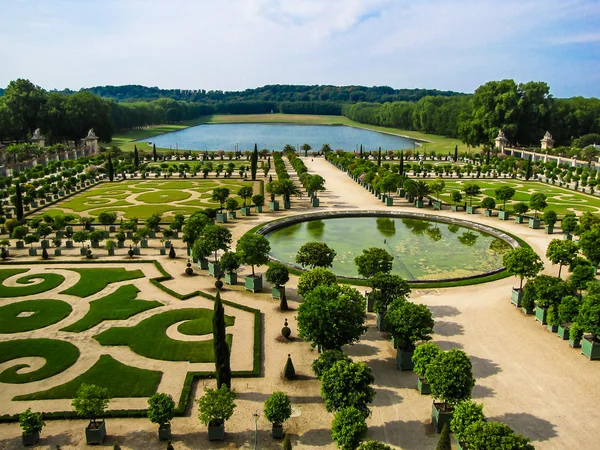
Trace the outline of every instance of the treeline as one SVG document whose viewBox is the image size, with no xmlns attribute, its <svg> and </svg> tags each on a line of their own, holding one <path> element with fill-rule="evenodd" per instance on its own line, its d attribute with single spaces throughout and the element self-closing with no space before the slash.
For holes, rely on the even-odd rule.
<svg viewBox="0 0 600 450">
<path fill-rule="evenodd" d="M 457 138 L 471 146 L 492 145 L 500 129 L 504 132 L 509 144 L 522 147 L 530 146 L 539 147 L 540 141 L 546 131 L 550 131 L 557 145 L 578 145 L 577 138 L 584 135 L 600 133 L 600 99 L 577 97 L 566 99 L 555 99 L 549 93 L 549 86 L 543 82 L 533 82 L 517 84 L 512 80 L 490 81 L 479 87 L 472 96 L 441 97 L 425 97 L 416 102 L 361 103 L 344 105 L 342 109 L 343 114 L 353 120 L 363 123 L 431 133 Z"/>
<path fill-rule="evenodd" d="M 239 91 L 203 90 L 162 89 L 137 85 L 126 85 L 122 86 L 99 86 L 81 89 L 100 96 L 114 99 L 120 102 L 144 100 L 148 101 L 163 98 L 212 104 L 219 103 L 258 101 L 259 102 L 314 102 L 318 101 L 343 103 L 352 102 L 374 102 L 417 101 L 424 96 L 454 96 L 463 94 L 451 91 L 440 91 L 433 89 L 396 89 L 386 86 L 367 87 L 363 86 L 300 85 L 268 85 L 258 88 Z M 75 91 L 63 90 L 63 94 L 73 94 Z"/>
</svg>

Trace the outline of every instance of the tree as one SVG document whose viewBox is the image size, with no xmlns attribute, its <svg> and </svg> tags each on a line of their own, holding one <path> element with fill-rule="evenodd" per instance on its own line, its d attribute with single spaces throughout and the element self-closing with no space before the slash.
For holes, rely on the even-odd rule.
<svg viewBox="0 0 600 450">
<path fill-rule="evenodd" d="M 571 325 L 577 318 L 581 305 L 581 301 L 578 297 L 570 295 L 563 298 L 560 303 L 558 307 L 557 314 L 558 324 L 564 328 L 568 329 Z"/>
<path fill-rule="evenodd" d="M 369 440 L 364 442 L 359 445 L 358 450 L 392 450 L 392 448 L 391 447 L 387 445 L 373 440 Z"/>
<path fill-rule="evenodd" d="M 392 270 L 393 256 L 384 249 L 373 247 L 363 250 L 362 254 L 355 258 L 355 262 L 359 274 L 365 278 L 370 278 L 377 273 L 388 273 Z"/>
<path fill-rule="evenodd" d="M 467 183 L 464 188 L 463 190 L 469 201 L 469 206 L 472 206 L 472 201 L 473 197 L 476 197 L 480 195 L 481 190 L 479 186 L 475 184 Z"/>
<path fill-rule="evenodd" d="M 424 181 L 420 180 L 417 181 L 409 180 L 413 182 L 407 184 L 405 181 L 404 186 L 408 194 L 409 194 L 418 199 L 418 201 L 423 201 L 424 197 L 430 194 L 431 190 L 430 185 Z"/>
<path fill-rule="evenodd" d="M 600 335 L 600 295 L 596 294 L 585 296 L 579 310 L 579 313 L 576 321 L 579 326 L 581 326 L 584 332 L 591 333 L 594 341 L 597 342 L 598 338 Z"/>
<path fill-rule="evenodd" d="M 387 273 L 378 272 L 370 278 L 371 287 L 381 295 L 376 295 L 375 308 L 379 311 L 385 311 L 392 302 L 397 299 L 405 299 L 410 295 L 411 290 L 407 282 L 399 276 Z"/>
<path fill-rule="evenodd" d="M 254 181 L 256 180 L 256 176 L 258 165 L 258 153 L 257 144 L 255 143 L 253 152 L 251 158 L 251 180 Z"/>
<path fill-rule="evenodd" d="M 332 267 L 334 258 L 335 258 L 336 254 L 335 250 L 331 248 L 324 242 L 308 242 L 301 246 L 295 258 L 296 263 L 304 267 L 308 267 L 312 269 L 316 267 Z"/>
<path fill-rule="evenodd" d="M 483 208 L 490 210 L 495 208 L 496 204 L 494 198 L 490 197 L 485 197 L 482 202 L 481 205 Z"/>
<path fill-rule="evenodd" d="M 225 206 L 226 208 L 229 212 L 233 212 L 237 209 L 239 205 L 238 201 L 234 198 L 230 198 L 232 197 L 228 198 L 227 198 Z"/>
<path fill-rule="evenodd" d="M 327 285 L 317 287 L 309 293 L 304 296 L 304 300 L 300 305 L 297 316 L 299 336 L 310 342 L 312 347 L 318 346 L 324 349 L 339 349 L 344 345 L 351 344 L 359 340 L 360 336 L 367 330 L 364 324 L 366 320 L 366 306 L 364 298 L 357 290 L 349 286 Z"/>
<path fill-rule="evenodd" d="M 442 430 L 436 447 L 436 450 L 452 450 L 450 435 L 450 429 L 447 422 L 442 426 Z"/>
<path fill-rule="evenodd" d="M 213 190 L 213 192 L 211 196 L 211 200 L 220 203 L 220 211 L 222 214 L 223 210 L 223 205 L 227 199 L 229 197 L 230 193 L 229 189 L 224 187 L 218 187 Z"/>
<path fill-rule="evenodd" d="M 271 202 L 275 202 L 275 197 L 276 195 L 280 195 L 282 194 L 281 187 L 280 183 L 277 181 L 272 181 L 268 183 L 267 184 L 265 188 L 266 192 L 270 194 Z"/>
<path fill-rule="evenodd" d="M 291 358 L 291 354 L 288 354 L 288 356 L 284 369 L 284 377 L 288 380 L 293 380 L 295 377 L 295 369 Z"/>
<path fill-rule="evenodd" d="M 231 386 L 230 349 L 226 341 L 226 330 L 224 309 L 221 300 L 219 290 L 215 299 L 213 315 L 213 344 L 215 359 L 215 377 L 217 381 L 217 387 L 220 388 L 224 385 L 230 388 Z"/>
<path fill-rule="evenodd" d="M 311 191 L 312 191 L 314 197 L 317 198 L 317 197 L 316 193 L 325 190 L 325 181 L 323 177 L 317 174 L 311 176 L 308 182 L 306 187 Z"/>
<path fill-rule="evenodd" d="M 466 353 L 461 350 L 456 349 L 452 349 L 446 352 L 443 352 L 434 360 L 429 365 L 426 372 L 426 377 L 430 384 L 432 397 L 441 400 L 444 404 L 444 411 L 448 406 L 452 407 L 459 402 L 470 399 L 473 387 L 475 383 L 472 371 L 472 365 L 470 360 Z"/>
<path fill-rule="evenodd" d="M 379 147 L 378 152 L 377 161 L 377 165 L 378 167 L 381 166 L 381 147 Z"/>
<path fill-rule="evenodd" d="M 242 198 L 243 202 L 243 206 L 246 207 L 247 201 L 248 199 L 252 197 L 253 193 L 253 188 L 250 186 L 244 186 L 239 189 L 237 193 L 240 198 Z"/>
<path fill-rule="evenodd" d="M 289 272 L 288 268 L 284 264 L 277 262 L 271 262 L 270 265 L 265 274 L 265 277 L 268 282 L 278 287 L 285 285 L 289 280 Z"/>
<path fill-rule="evenodd" d="M 569 240 L 554 239 L 548 244 L 546 256 L 553 264 L 559 264 L 559 270 L 558 277 L 560 277 L 563 264 L 564 265 L 570 265 L 575 257 L 576 257 L 579 250 L 578 245 Z"/>
<path fill-rule="evenodd" d="M 517 276 L 520 278 L 520 285 L 519 290 L 522 290 L 523 278 L 533 278 L 540 272 L 543 270 L 543 264 L 538 255 L 530 248 L 522 247 L 518 247 L 504 254 L 503 259 L 503 264 L 510 275 Z"/>
<path fill-rule="evenodd" d="M 255 277 L 254 267 L 267 264 L 269 260 L 270 244 L 267 238 L 262 235 L 254 233 L 245 233 L 238 241 L 236 248 L 236 252 L 239 256 L 242 263 L 251 265 L 252 269 L 252 277 Z"/>
<path fill-rule="evenodd" d="M 299 279 L 297 291 L 298 295 L 303 297 L 319 286 L 335 285 L 337 280 L 334 273 L 322 267 L 317 267 L 309 271 L 302 273 Z"/>
<path fill-rule="evenodd" d="M 527 159 L 526 163 L 525 172 L 525 180 L 527 181 L 530 179 L 532 170 L 531 165 L 531 156 Z"/>
<path fill-rule="evenodd" d="M 404 174 L 404 152 L 400 152 L 400 162 L 398 168 L 398 172 L 400 176 L 403 176 Z"/>
<path fill-rule="evenodd" d="M 182 240 L 189 246 L 194 245 L 198 238 L 201 234 L 203 229 L 211 222 L 207 215 L 202 212 L 197 211 L 185 220 L 185 226 L 183 232 L 183 236 Z"/>
<path fill-rule="evenodd" d="M 546 227 L 553 227 L 557 221 L 558 219 L 557 213 L 553 210 L 549 210 L 544 212 L 543 220 Z"/>
<path fill-rule="evenodd" d="M 218 250 L 227 251 L 232 241 L 232 235 L 230 230 L 222 226 L 216 225 L 208 225 L 203 228 L 200 237 L 206 250 L 210 250 L 211 253 L 214 253 L 214 259 L 215 263 L 218 263 Z"/>
<path fill-rule="evenodd" d="M 592 228 L 588 231 L 583 232 L 580 236 L 579 242 L 579 246 L 582 252 L 592 263 L 596 268 L 600 263 L 600 226 Z"/>
<path fill-rule="evenodd" d="M 439 202 L 441 194 L 445 187 L 445 181 L 441 178 L 437 178 L 430 184 L 431 191 L 435 193 L 438 200 Z"/>
<path fill-rule="evenodd" d="M 82 417 L 87 418 L 94 424 L 96 423 L 96 419 L 104 413 L 110 401 L 109 392 L 107 388 L 94 385 L 82 384 L 77 391 L 76 397 L 72 400 L 72 405 L 77 414 Z"/>
<path fill-rule="evenodd" d="M 430 335 L 433 331 L 434 322 L 430 310 L 424 305 L 419 305 L 405 301 L 400 302 L 396 301 L 389 308 L 385 316 L 386 329 L 393 336 L 398 347 L 403 350 L 409 352 L 415 350 L 415 343 L 419 341 L 426 341 L 431 339 Z"/>
<path fill-rule="evenodd" d="M 265 418 L 274 425 L 278 425 L 280 426 L 291 417 L 292 411 L 291 402 L 287 394 L 283 392 L 275 391 L 265 400 L 264 409 Z"/>
<path fill-rule="evenodd" d="M 175 403 L 171 395 L 163 393 L 156 393 L 150 397 L 148 401 L 148 410 L 147 415 L 151 422 L 160 425 L 158 426 L 163 426 L 167 424 L 173 419 L 175 410 Z"/>
<path fill-rule="evenodd" d="M 302 197 L 303 193 L 299 188 L 292 180 L 288 178 L 289 179 L 283 179 L 277 182 L 278 184 L 279 194 L 283 196 L 285 202 L 290 202 L 291 196 Z"/>
<path fill-rule="evenodd" d="M 139 166 L 139 155 L 138 150 L 136 145 L 134 145 L 134 167 L 137 169 Z"/>
<path fill-rule="evenodd" d="M 112 225 L 116 222 L 117 218 L 117 214 L 113 212 L 103 211 L 98 216 L 98 221 L 105 227 L 105 231 L 107 230 L 107 226 Z"/>
<path fill-rule="evenodd" d="M 462 195 L 460 191 L 453 191 L 451 194 L 451 198 L 453 202 L 455 205 L 460 202 L 462 201 Z"/>
<path fill-rule="evenodd" d="M 547 198 L 543 193 L 539 192 L 537 192 L 532 195 L 530 199 L 530 204 L 531 208 L 535 211 L 535 217 L 537 220 L 537 215 L 538 211 L 543 211 L 547 206 L 547 201 L 546 203 Z"/>
<path fill-rule="evenodd" d="M 204 388 L 204 395 L 198 400 L 199 406 L 199 419 L 203 424 L 212 426 L 219 425 L 230 419 L 236 406 L 234 402 L 235 398 L 235 394 L 228 389 L 227 385 L 222 385 L 219 389 Z"/>
<path fill-rule="evenodd" d="M 377 185 L 378 189 L 379 190 L 389 195 L 396 190 L 399 185 L 401 181 L 400 175 L 390 172 L 386 172 L 380 179 Z"/>
<path fill-rule="evenodd" d="M 282 443 L 282 450 L 292 450 L 292 445 L 290 439 L 290 435 L 286 433 L 284 439 Z"/>
<path fill-rule="evenodd" d="M 111 155 L 109 152 L 106 166 L 106 171 L 110 182 L 113 182 L 114 180 L 114 171 L 112 159 Z"/>
<path fill-rule="evenodd" d="M 412 358 L 414 365 L 413 372 L 422 378 L 425 378 L 427 369 L 430 363 L 438 357 L 442 352 L 440 348 L 436 343 L 430 342 L 426 342 L 416 347 Z"/>
<path fill-rule="evenodd" d="M 597 266 L 595 266 L 590 263 L 588 264 L 579 264 L 573 268 L 571 276 L 569 278 L 569 282 L 577 289 L 581 291 L 586 288 L 589 282 L 595 280 L 597 270 Z"/>
<path fill-rule="evenodd" d="M 457 441 L 460 442 L 464 442 L 466 438 L 466 434 L 465 433 L 467 429 L 471 424 L 481 421 L 485 421 L 485 417 L 483 411 L 483 404 L 479 404 L 469 400 L 467 401 L 462 401 L 455 406 L 450 426 L 451 430 L 454 434 Z"/>
<path fill-rule="evenodd" d="M 332 438 L 336 443 L 338 448 L 342 450 L 355 450 L 366 435 L 368 430 L 364 415 L 357 409 L 353 407 L 347 407 L 339 410 L 336 414 L 332 423 Z"/>
<path fill-rule="evenodd" d="M 29 408 L 19 414 L 19 420 L 23 435 L 27 435 L 40 434 L 45 424 L 42 418 L 42 413 L 35 413 L 31 412 L 31 408 Z"/>
<path fill-rule="evenodd" d="M 73 239 L 76 243 L 80 243 L 82 244 L 82 248 L 84 247 L 84 243 L 89 239 L 89 232 L 85 231 L 78 231 L 73 234 Z"/>
<path fill-rule="evenodd" d="M 352 362 L 351 358 L 348 357 L 343 351 L 334 349 L 335 350 L 326 350 L 322 353 L 321 353 L 317 359 L 313 361 L 312 366 L 313 371 L 320 381 L 322 377 L 337 361 L 343 360 L 348 362 Z"/>
<path fill-rule="evenodd" d="M 301 146 L 301 150 L 305 151 L 304 152 L 304 156 L 306 157 L 309 150 L 310 151 L 312 148 L 311 144 L 305 143 Z"/>
<path fill-rule="evenodd" d="M 23 221 L 24 212 L 23 214 L 23 200 L 21 187 L 20 183 L 17 182 L 15 185 L 15 200 L 14 202 L 16 218 L 19 222 Z"/>
<path fill-rule="evenodd" d="M 350 362 L 343 360 L 337 362 L 321 376 L 321 395 L 325 401 L 325 405 L 328 412 L 338 411 L 343 408 L 350 407 L 354 407 L 360 411 L 365 418 L 370 415 L 368 404 L 372 402 L 375 396 L 375 391 L 370 385 L 375 381 L 371 369 L 365 362 Z"/>
<path fill-rule="evenodd" d="M 534 446 L 529 444 L 529 440 L 521 435 L 516 434 L 511 428 L 504 424 L 497 422 L 493 422 L 477 421 L 470 425 L 464 433 L 466 448 L 481 450 L 496 450 L 500 449 L 523 450 L 535 450 Z"/>
<path fill-rule="evenodd" d="M 521 202 L 517 203 L 513 206 L 513 208 L 514 212 L 520 217 L 524 214 L 529 210 L 529 208 L 525 203 Z"/>
<path fill-rule="evenodd" d="M 157 161 L 157 157 L 156 144 L 153 143 L 153 161 L 155 162 Z"/>
<path fill-rule="evenodd" d="M 228 251 L 223 254 L 220 259 L 220 265 L 223 270 L 227 273 L 231 274 L 240 267 L 240 263 L 238 255 L 234 252 L 230 252 Z"/>
</svg>

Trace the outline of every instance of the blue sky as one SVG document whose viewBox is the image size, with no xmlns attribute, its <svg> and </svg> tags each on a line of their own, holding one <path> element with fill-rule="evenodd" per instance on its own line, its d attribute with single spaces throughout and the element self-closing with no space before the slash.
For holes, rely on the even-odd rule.
<svg viewBox="0 0 600 450">
<path fill-rule="evenodd" d="M 6 86 L 11 79 L 26 78 L 45 88 L 74 89 L 98 85 L 140 84 L 165 88 L 238 90 L 272 84 L 388 85 L 397 88 L 428 88 L 472 92 L 486 81 L 512 78 L 518 82 L 547 81 L 555 97 L 600 96 L 600 0 L 177 0 L 0 0 L 0 86 Z"/>
</svg>

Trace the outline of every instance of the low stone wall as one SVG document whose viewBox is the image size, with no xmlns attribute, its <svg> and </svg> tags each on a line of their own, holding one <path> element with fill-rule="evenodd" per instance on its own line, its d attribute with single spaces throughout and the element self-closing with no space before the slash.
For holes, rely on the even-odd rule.
<svg viewBox="0 0 600 450">
<path fill-rule="evenodd" d="M 432 215 L 424 213 L 394 211 L 366 210 L 364 211 L 323 211 L 296 215 L 288 217 L 268 223 L 256 231 L 257 234 L 265 235 L 277 229 L 301 222 L 333 218 L 354 217 L 375 217 L 406 218 L 432 221 L 442 223 L 452 224 L 484 232 L 502 240 L 509 244 L 513 249 L 521 246 L 513 237 L 497 229 L 481 224 L 457 218 L 451 217 Z M 472 276 L 452 278 L 417 280 L 410 280 L 410 283 L 424 283 L 457 281 L 475 279 L 498 273 L 504 271 L 504 267 L 492 271 Z M 282 263 L 288 266 L 296 269 L 303 270 L 300 266 L 281 261 L 271 256 L 271 259 Z M 337 275 L 340 278 L 362 280 L 360 277 L 349 277 Z"/>
</svg>

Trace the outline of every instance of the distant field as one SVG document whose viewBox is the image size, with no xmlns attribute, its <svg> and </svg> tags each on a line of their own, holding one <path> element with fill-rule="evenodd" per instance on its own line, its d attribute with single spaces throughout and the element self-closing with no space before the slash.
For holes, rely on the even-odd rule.
<svg viewBox="0 0 600 450">
<path fill-rule="evenodd" d="M 237 123 L 293 123 L 309 125 L 343 125 L 372 130 L 408 137 L 423 141 L 420 150 L 429 152 L 434 151 L 440 154 L 453 153 L 456 145 L 462 151 L 466 150 L 466 146 L 459 140 L 420 132 L 363 124 L 353 121 L 343 116 L 281 114 L 272 114 L 224 115 L 204 116 L 194 120 L 172 125 L 160 125 L 142 130 L 135 130 L 115 134 L 111 143 L 117 145 L 124 151 L 133 151 L 136 140 L 146 138 L 202 124 Z M 143 143 L 138 143 L 138 150 L 151 151 L 151 147 Z M 168 151 L 171 149 L 157 148 L 157 151 Z"/>
</svg>

